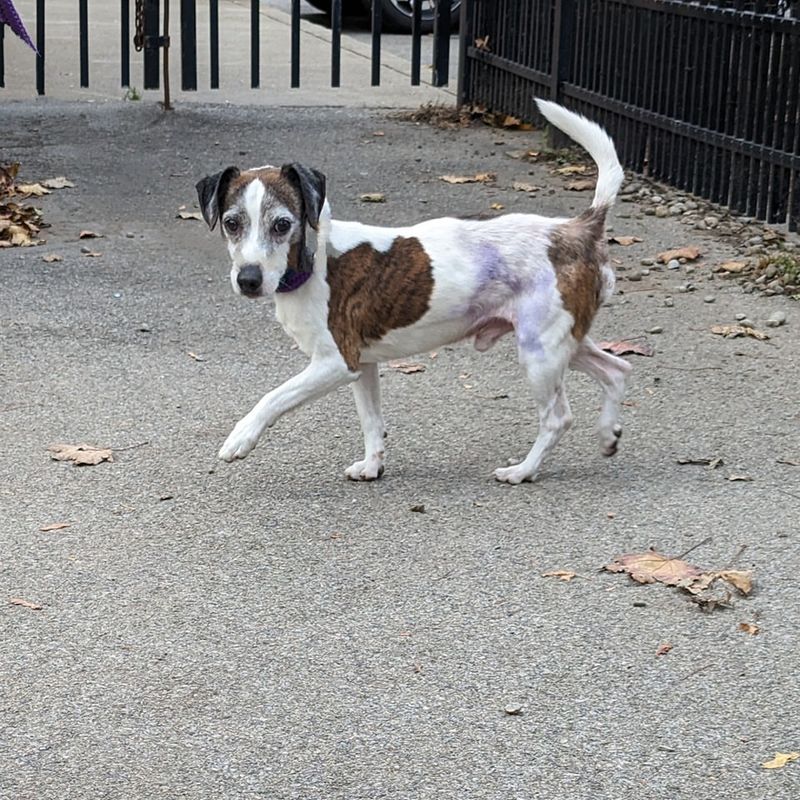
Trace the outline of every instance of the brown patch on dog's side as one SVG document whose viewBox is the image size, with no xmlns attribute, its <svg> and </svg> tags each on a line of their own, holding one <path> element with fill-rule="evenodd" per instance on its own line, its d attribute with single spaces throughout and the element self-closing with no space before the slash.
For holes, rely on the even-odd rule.
<svg viewBox="0 0 800 800">
<path fill-rule="evenodd" d="M 601 268 L 608 258 L 604 232 L 606 207 L 588 209 L 576 218 L 557 227 L 552 233 L 548 255 L 554 266 L 557 279 L 557 287 L 561 295 L 564 306 L 574 317 L 572 332 L 575 339 L 579 341 L 587 334 L 601 301 L 603 282 Z"/>
<path fill-rule="evenodd" d="M 376 251 L 366 242 L 339 256 L 328 258 L 327 280 L 330 288 L 328 325 L 337 346 L 349 369 L 353 371 L 358 368 L 362 348 L 372 342 L 378 341 L 391 330 L 409 326 L 418 320 L 427 312 L 433 288 L 432 264 L 429 257 L 418 239 L 413 237 L 397 237 L 387 252 Z"/>
</svg>

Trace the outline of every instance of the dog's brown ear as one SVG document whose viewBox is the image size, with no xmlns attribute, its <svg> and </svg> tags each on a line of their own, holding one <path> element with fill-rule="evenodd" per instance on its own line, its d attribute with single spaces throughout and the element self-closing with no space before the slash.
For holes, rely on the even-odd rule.
<svg viewBox="0 0 800 800">
<path fill-rule="evenodd" d="M 220 211 L 220 200 L 224 198 L 231 181 L 241 173 L 237 167 L 231 166 L 220 172 L 206 177 L 195 184 L 202 215 L 209 227 L 212 231 L 219 217 Z"/>
<path fill-rule="evenodd" d="M 298 163 L 282 165 L 281 173 L 299 188 L 303 202 L 306 220 L 316 231 L 318 227 L 319 219 L 325 201 L 326 183 L 326 176 L 318 171 Z"/>
</svg>

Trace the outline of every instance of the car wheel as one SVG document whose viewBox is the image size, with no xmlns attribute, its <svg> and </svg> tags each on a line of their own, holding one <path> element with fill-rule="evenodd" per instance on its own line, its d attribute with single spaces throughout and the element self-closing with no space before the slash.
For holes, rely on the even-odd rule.
<svg viewBox="0 0 800 800">
<path fill-rule="evenodd" d="M 456 32 L 458 28 L 461 0 L 379 0 L 382 4 L 383 30 L 405 33 L 411 33 L 412 25 L 413 2 L 421 2 L 421 29 L 423 33 L 433 32 L 434 24 L 435 7 L 437 2 L 448 2 L 450 6 L 451 22 L 451 31 Z M 362 0 L 368 11 L 371 5 L 370 0 Z"/>
<path fill-rule="evenodd" d="M 342 0 L 342 14 L 346 16 L 357 15 L 362 15 L 364 6 L 362 0 Z M 330 13 L 332 8 L 332 0 L 306 0 L 309 4 L 326 13 Z"/>
</svg>

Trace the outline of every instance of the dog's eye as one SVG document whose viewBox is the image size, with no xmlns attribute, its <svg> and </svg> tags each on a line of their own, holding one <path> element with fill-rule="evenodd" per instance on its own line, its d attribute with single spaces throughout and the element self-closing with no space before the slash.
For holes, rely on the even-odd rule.
<svg viewBox="0 0 800 800">
<path fill-rule="evenodd" d="M 280 235 L 284 235 L 290 230 L 291 226 L 291 221 L 287 218 L 278 218 L 273 224 L 273 228 L 274 232 Z"/>
<path fill-rule="evenodd" d="M 235 234 L 239 229 L 239 222 L 235 217 L 230 217 L 225 219 L 223 223 L 225 228 L 227 232 L 231 234 Z"/>
</svg>

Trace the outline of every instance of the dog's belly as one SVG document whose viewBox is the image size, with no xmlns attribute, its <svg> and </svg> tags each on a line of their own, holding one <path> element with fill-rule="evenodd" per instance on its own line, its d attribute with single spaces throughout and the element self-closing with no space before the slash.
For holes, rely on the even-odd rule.
<svg viewBox="0 0 800 800">
<path fill-rule="evenodd" d="M 463 318 L 435 323 L 420 322 L 410 326 L 393 330 L 381 339 L 370 343 L 361 350 L 361 362 L 370 363 L 409 356 L 429 351 L 438 347 L 460 341 L 471 334 L 471 324 Z"/>
</svg>

